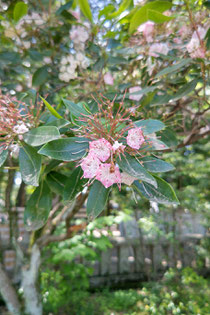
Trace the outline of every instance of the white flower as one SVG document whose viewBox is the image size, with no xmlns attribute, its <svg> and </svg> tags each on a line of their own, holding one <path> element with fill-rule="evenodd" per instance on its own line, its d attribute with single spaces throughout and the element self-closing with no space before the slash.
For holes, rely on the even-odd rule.
<svg viewBox="0 0 210 315">
<path fill-rule="evenodd" d="M 27 132 L 28 130 L 29 132 L 28 126 L 27 128 L 26 124 L 22 123 L 18 124 L 13 128 L 13 131 L 17 134 L 23 134 Z"/>
</svg>

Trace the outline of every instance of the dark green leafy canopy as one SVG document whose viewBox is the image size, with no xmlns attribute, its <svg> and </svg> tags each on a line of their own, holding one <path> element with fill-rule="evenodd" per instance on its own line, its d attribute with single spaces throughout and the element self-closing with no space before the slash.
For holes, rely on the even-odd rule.
<svg viewBox="0 0 210 315">
<path fill-rule="evenodd" d="M 162 204 L 179 204 L 179 202 L 173 189 L 170 184 L 169 184 L 165 181 L 159 177 L 154 175 L 155 178 L 157 183 L 157 187 L 155 187 L 147 183 L 135 181 L 133 186 L 136 190 L 142 194 L 148 199 L 155 202 Z"/>
<path fill-rule="evenodd" d="M 38 186 L 39 184 L 39 179 L 41 168 L 41 157 L 34 148 L 31 147 L 26 144 L 25 144 L 20 148 L 19 157 L 19 161 L 21 176 L 23 181 L 28 185 Z"/>
<path fill-rule="evenodd" d="M 85 138 L 75 137 L 71 137 L 73 138 L 68 138 L 55 140 L 48 143 L 41 148 L 37 153 L 42 154 L 55 159 L 65 161 L 75 161 L 83 157 L 85 154 L 89 146 L 89 140 Z"/>
<path fill-rule="evenodd" d="M 110 191 L 110 188 L 106 189 L 100 181 L 95 180 L 90 190 L 87 202 L 87 214 L 89 218 L 93 219 L 97 217 L 104 209 L 106 205 Z"/>
<path fill-rule="evenodd" d="M 26 206 L 24 214 L 24 222 L 26 226 L 27 230 L 31 231 L 40 229 L 46 222 L 48 218 L 49 213 L 51 209 L 51 197 L 50 190 L 46 182 L 42 182 L 39 187 L 37 187 L 29 199 Z"/>
</svg>

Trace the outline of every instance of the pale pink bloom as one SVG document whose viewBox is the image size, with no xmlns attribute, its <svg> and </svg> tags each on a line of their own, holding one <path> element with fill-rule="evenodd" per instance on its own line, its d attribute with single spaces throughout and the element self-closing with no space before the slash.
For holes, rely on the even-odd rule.
<svg viewBox="0 0 210 315">
<path fill-rule="evenodd" d="M 123 152 L 126 146 L 121 143 L 120 143 L 117 141 L 115 141 L 112 147 L 112 148 L 114 152 L 118 150 L 121 152 Z"/>
<path fill-rule="evenodd" d="M 132 176 L 125 172 L 122 172 L 121 175 L 121 183 L 123 183 L 129 186 L 136 180 L 136 178 Z"/>
<path fill-rule="evenodd" d="M 190 34 L 190 30 L 188 26 L 184 25 L 179 29 L 179 31 L 178 32 L 181 37 L 181 38 L 185 38 L 186 37 Z"/>
<path fill-rule="evenodd" d="M 192 38 L 189 43 L 188 43 L 186 47 L 192 59 L 193 58 L 205 58 L 205 50 L 200 46 L 200 42 L 198 38 Z"/>
<path fill-rule="evenodd" d="M 158 57 L 157 53 L 160 53 L 166 55 L 168 54 L 169 48 L 167 44 L 165 43 L 155 43 L 151 45 L 149 51 L 149 55 L 151 56 Z"/>
<path fill-rule="evenodd" d="M 129 99 L 133 100 L 138 101 L 142 98 L 142 94 L 135 94 L 137 95 L 133 94 L 135 95 L 129 95 Z M 129 93 L 134 93 L 140 91 L 141 91 L 141 87 L 137 86 L 136 86 L 129 88 Z"/>
<path fill-rule="evenodd" d="M 181 38 L 177 38 L 179 37 L 173 39 L 174 43 L 179 44 L 183 43 L 182 42 Z"/>
<path fill-rule="evenodd" d="M 201 47 L 198 48 L 193 52 L 190 54 L 191 58 L 205 58 L 205 49 Z"/>
<path fill-rule="evenodd" d="M 148 43 L 153 41 L 154 29 L 154 22 L 149 21 L 141 25 L 138 29 L 139 32 L 143 32 L 143 35 Z"/>
<path fill-rule="evenodd" d="M 93 155 L 89 153 L 85 158 L 83 158 L 80 164 L 81 167 L 84 173 L 84 178 L 92 178 L 96 176 L 98 170 L 101 163 L 100 162 L 98 158 L 97 158 Z"/>
<path fill-rule="evenodd" d="M 142 129 L 140 127 L 136 127 L 136 128 L 131 129 L 128 131 L 128 135 L 126 139 L 127 141 L 127 143 L 131 148 L 136 149 L 138 150 L 145 141 L 145 139 L 143 135 Z"/>
<path fill-rule="evenodd" d="M 198 39 L 199 41 L 198 34 L 199 36 L 202 41 L 205 37 L 207 31 L 208 30 L 202 27 L 200 25 L 197 30 L 198 31 L 194 31 L 192 37 L 192 39 Z"/>
<path fill-rule="evenodd" d="M 111 144 L 105 139 L 103 138 L 100 139 L 95 141 L 91 141 L 89 145 L 89 153 L 90 153 L 98 158 L 100 161 L 105 162 L 110 156 L 112 148 Z"/>
<path fill-rule="evenodd" d="M 84 43 L 88 40 L 89 36 L 89 35 L 85 28 L 81 26 L 73 26 L 70 32 L 70 36 L 71 40 L 72 40 L 76 43 L 80 43 L 80 42 Z"/>
<path fill-rule="evenodd" d="M 108 85 L 113 85 L 114 83 L 114 79 L 111 73 L 109 72 L 107 72 L 104 76 L 104 82 Z"/>
<path fill-rule="evenodd" d="M 121 182 L 121 176 L 120 171 L 118 166 L 114 165 L 114 170 L 112 164 L 110 163 L 103 163 L 105 164 L 101 164 L 98 170 L 96 175 L 96 179 L 99 181 L 107 188 L 116 183 L 120 184 Z"/>
</svg>

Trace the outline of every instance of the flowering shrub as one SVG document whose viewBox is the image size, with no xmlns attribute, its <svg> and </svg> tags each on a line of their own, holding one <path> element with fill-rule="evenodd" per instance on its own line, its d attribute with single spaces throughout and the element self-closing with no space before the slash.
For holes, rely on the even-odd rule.
<svg viewBox="0 0 210 315">
<path fill-rule="evenodd" d="M 1 106 L 2 117 L 1 134 L 0 165 L 3 165 L 12 150 L 19 151 L 19 163 L 22 180 L 27 184 L 36 187 L 28 202 L 25 214 L 25 221 L 30 229 L 38 229 L 46 223 L 52 203 L 52 195 L 56 190 L 50 179 L 51 171 L 63 183 L 58 190 L 61 199 L 66 202 L 71 202 L 86 188 L 89 192 L 87 210 L 88 216 L 96 217 L 104 209 L 111 189 L 116 186 L 126 185 L 151 201 L 162 203 L 177 203 L 177 199 L 171 186 L 155 174 L 173 170 L 173 166 L 159 158 L 161 151 L 168 150 L 187 145 L 209 134 L 206 117 L 209 105 L 207 97 L 207 62 L 209 42 L 209 23 L 207 19 L 208 13 L 200 4 L 189 1 L 178 3 L 166 1 L 121 2 L 117 10 L 112 2 L 102 8 L 96 4 L 85 0 L 59 5 L 56 1 L 36 8 L 24 1 L 4 3 L 1 11 L 0 30 L 1 36 L 0 61 L 2 68 L 0 75 L 2 89 L 1 104 L 6 103 L 8 110 Z M 64 173 L 54 172 L 50 165 L 59 165 L 61 170 L 69 161 L 72 171 L 71 178 L 64 180 Z M 102 92 L 104 96 L 98 101 L 95 100 Z M 10 104 L 14 104 L 12 114 Z M 173 129 L 179 134 L 177 139 Z"/>
</svg>

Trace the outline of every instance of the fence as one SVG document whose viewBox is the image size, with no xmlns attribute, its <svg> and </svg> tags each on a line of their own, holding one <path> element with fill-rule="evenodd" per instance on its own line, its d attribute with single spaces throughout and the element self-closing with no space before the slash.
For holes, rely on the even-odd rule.
<svg viewBox="0 0 210 315">
<path fill-rule="evenodd" d="M 101 258 L 93 265 L 94 272 L 90 279 L 91 286 L 96 287 L 106 285 L 115 285 L 124 284 L 128 282 L 136 282 L 143 279 L 150 279 L 159 277 L 168 267 L 182 267 L 189 266 L 196 267 L 198 264 L 198 259 L 196 249 L 206 232 L 200 221 L 202 217 L 184 213 L 177 213 L 176 221 L 178 222 L 175 231 L 173 242 L 162 237 L 148 238 L 145 234 L 143 236 L 135 219 L 122 223 L 118 226 L 112 227 L 113 233 L 115 236 L 110 239 L 113 247 L 104 252 L 100 253 Z M 0 245 L 1 253 L 5 267 L 8 272 L 12 272 L 15 268 L 16 260 L 15 251 L 11 249 L 10 238 L 10 229 L 8 217 L 2 212 L 0 212 Z M 15 232 L 23 247 L 27 245 L 29 237 L 28 232 L 24 229 L 23 216 L 24 208 L 17 208 L 13 213 L 16 219 L 16 223 Z M 209 260 L 200 258 L 199 263 L 206 271 L 209 266 Z M 167 218 L 164 213 L 164 220 L 171 222 L 174 219 L 169 214 Z M 79 217 L 83 217 L 84 213 L 80 212 Z"/>
</svg>

